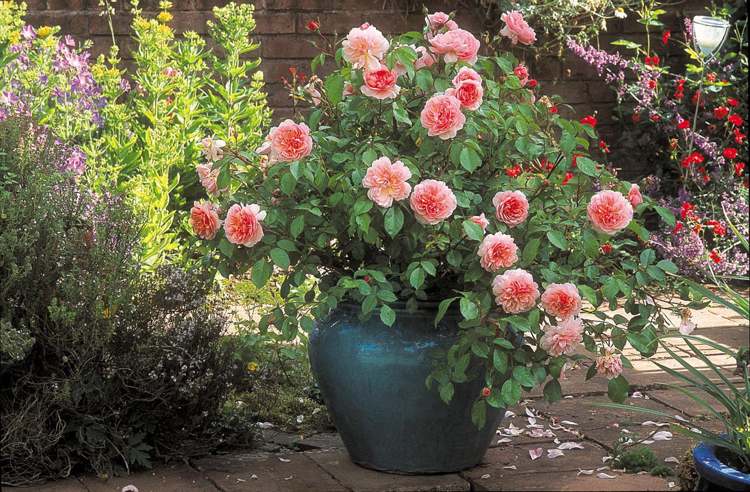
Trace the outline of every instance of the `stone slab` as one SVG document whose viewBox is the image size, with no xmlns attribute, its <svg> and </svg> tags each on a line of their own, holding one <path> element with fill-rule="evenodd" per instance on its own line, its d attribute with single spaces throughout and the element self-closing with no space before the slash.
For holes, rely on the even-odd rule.
<svg viewBox="0 0 750 492">
<path fill-rule="evenodd" d="M 674 409 L 678 409 L 688 417 L 700 417 L 709 415 L 710 411 L 705 407 L 699 404 L 683 393 L 672 389 L 665 390 L 652 390 L 647 393 L 650 397 Z M 724 406 L 711 397 L 704 393 L 696 391 L 696 395 L 698 395 L 711 406 L 714 410 L 719 411 L 724 410 Z"/>
<path fill-rule="evenodd" d="M 79 480 L 75 478 L 70 478 L 68 479 L 60 480 L 38 485 L 11 488 L 3 487 L 3 490 L 14 490 L 20 492 L 32 491 L 35 492 L 84 492 L 87 490 Z"/>
<path fill-rule="evenodd" d="M 490 449 L 485 456 L 484 462 L 479 466 L 461 473 L 464 477 L 470 480 L 476 490 L 554 490 L 557 486 L 557 481 L 554 477 L 558 476 L 563 472 L 573 472 L 577 473 L 579 469 L 595 469 L 602 466 L 602 457 L 609 455 L 605 449 L 592 442 L 583 442 L 584 450 L 564 450 L 565 455 L 552 459 L 547 457 L 546 450 L 556 447 L 556 445 L 540 446 L 543 450 L 543 455 L 535 460 L 530 459 L 529 451 L 537 447 L 536 445 L 524 445 Z M 545 479 L 541 479 L 537 474 L 548 474 Z M 515 488 L 517 487 L 532 487 L 530 488 Z"/>
<path fill-rule="evenodd" d="M 337 492 L 343 492 L 347 490 L 303 453 L 295 453 L 273 454 L 257 453 L 235 454 L 209 457 L 194 461 L 194 465 L 221 490 L 228 492 L 238 491 L 261 492 L 308 492 L 318 490 Z"/>
<path fill-rule="evenodd" d="M 133 485 L 137 487 L 139 492 L 169 492 L 192 491 L 205 491 L 215 492 L 216 489 L 211 482 L 205 479 L 202 475 L 186 465 L 173 465 L 158 468 L 154 470 L 134 473 L 124 477 L 114 477 L 107 480 L 102 480 L 92 476 L 87 476 L 80 478 L 88 492 L 121 492 L 124 486 Z"/>
<path fill-rule="evenodd" d="M 461 492 L 470 490 L 470 483 L 457 474 L 425 475 L 401 475 L 378 472 L 358 466 L 351 461 L 345 451 L 313 451 L 304 453 L 345 487 L 354 492 L 419 492 L 424 491 L 447 492 Z"/>
<path fill-rule="evenodd" d="M 593 492 L 616 491 L 644 491 L 642 492 L 677 490 L 676 486 L 670 489 L 668 480 L 648 475 L 622 474 L 616 472 L 604 471 L 610 475 L 615 475 L 616 479 L 601 479 L 594 476 L 579 475 L 577 470 L 557 472 L 509 473 L 483 478 L 471 479 L 473 490 L 478 491 L 589 491 Z"/>
<path fill-rule="evenodd" d="M 293 442 L 294 448 L 303 451 L 319 449 L 344 449 L 344 444 L 338 433 L 320 433 L 306 436 L 297 439 Z"/>
</svg>

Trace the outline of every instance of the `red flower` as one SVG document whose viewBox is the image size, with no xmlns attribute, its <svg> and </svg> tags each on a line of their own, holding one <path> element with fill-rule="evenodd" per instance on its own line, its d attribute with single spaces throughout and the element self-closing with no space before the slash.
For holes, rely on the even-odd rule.
<svg viewBox="0 0 750 492">
<path fill-rule="evenodd" d="M 576 168 L 577 166 L 577 158 L 583 156 L 583 154 L 575 153 L 572 156 L 571 162 L 571 166 L 572 168 Z"/>
<path fill-rule="evenodd" d="M 690 121 L 684 119 L 680 121 L 677 126 L 678 129 L 686 129 L 690 127 Z"/>
<path fill-rule="evenodd" d="M 563 186 L 568 184 L 568 183 L 574 176 L 574 175 L 571 171 L 567 172 L 562 182 L 562 184 Z"/>
<path fill-rule="evenodd" d="M 661 39 L 663 44 L 666 45 L 668 44 L 671 37 L 671 31 L 667 29 L 662 34 L 662 35 Z"/>
<path fill-rule="evenodd" d="M 603 153 L 607 154 L 610 153 L 610 150 L 607 143 L 602 139 L 600 139 L 599 144 L 598 144 Z"/>
<path fill-rule="evenodd" d="M 676 222 L 675 226 L 673 229 L 672 234 L 676 234 L 680 232 L 683 228 L 683 223 L 678 221 L 679 222 Z"/>
<path fill-rule="evenodd" d="M 743 133 L 737 128 L 735 128 L 734 130 L 733 128 L 734 138 L 736 143 L 742 145 L 745 140 L 747 136 L 747 135 Z"/>
<path fill-rule="evenodd" d="M 742 125 L 744 121 L 742 117 L 738 114 L 734 113 L 728 117 L 728 120 L 732 125 L 737 126 L 742 126 Z"/>
<path fill-rule="evenodd" d="M 505 170 L 505 174 L 510 177 L 515 177 L 519 176 L 522 172 L 522 169 L 520 165 L 517 164 L 512 167 Z"/>
<path fill-rule="evenodd" d="M 656 80 L 652 79 L 649 79 L 648 82 L 648 88 L 652 90 L 656 89 L 657 85 L 657 84 Z"/>
<path fill-rule="evenodd" d="M 696 90 L 691 99 L 691 100 L 693 104 L 697 104 L 699 100 L 701 95 L 701 91 L 700 90 Z M 701 105 L 703 105 L 706 103 L 702 101 L 701 100 Z"/>
<path fill-rule="evenodd" d="M 705 161 L 704 156 L 697 151 L 693 151 L 693 152 L 682 159 L 681 164 L 683 168 L 687 168 L 694 164 L 701 164 Z"/>
<path fill-rule="evenodd" d="M 694 218 L 695 216 L 693 212 L 695 206 L 688 202 L 686 202 L 682 204 L 680 211 L 680 215 L 683 220 L 687 218 Z"/>
<path fill-rule="evenodd" d="M 661 120 L 661 116 L 658 114 L 655 113 L 650 115 L 650 120 L 655 123 L 659 122 Z"/>
<path fill-rule="evenodd" d="M 710 259 L 715 263 L 721 263 L 722 259 L 719 253 L 714 249 L 709 254 Z"/>
<path fill-rule="evenodd" d="M 713 228 L 713 232 L 717 235 L 722 237 L 726 235 L 727 231 L 725 226 L 720 222 L 715 220 L 710 220 L 706 222 L 706 226 L 707 225 Z"/>
<path fill-rule="evenodd" d="M 716 107 L 713 111 L 713 114 L 716 119 L 722 119 L 726 117 L 729 113 L 729 109 L 728 108 L 723 106 L 718 106 L 720 107 Z"/>
<path fill-rule="evenodd" d="M 539 82 L 535 79 L 529 79 L 527 83 L 527 87 L 532 88 L 533 88 L 537 87 L 538 83 Z"/>
<path fill-rule="evenodd" d="M 318 31 L 320 27 L 320 23 L 316 20 L 310 20 L 306 25 L 306 29 L 313 32 Z"/>
<path fill-rule="evenodd" d="M 684 89 L 685 79 L 680 79 L 677 81 L 677 85 L 674 97 L 677 100 L 682 100 L 684 97 Z"/>
<path fill-rule="evenodd" d="M 600 248 L 601 253 L 604 254 L 609 254 L 612 252 L 613 248 L 611 244 L 609 243 L 604 243 Z"/>
<path fill-rule="evenodd" d="M 710 82 L 715 82 L 717 79 L 717 74 L 713 72 L 707 74 L 706 79 Z"/>
<path fill-rule="evenodd" d="M 723 156 L 728 159 L 733 159 L 737 157 L 738 153 L 737 149 L 735 148 L 727 147 L 729 148 L 725 148 L 723 152 Z"/>
<path fill-rule="evenodd" d="M 549 112 L 553 114 L 557 114 L 559 111 L 557 106 L 556 105 L 552 105 L 554 106 L 549 107 Z"/>
<path fill-rule="evenodd" d="M 655 55 L 651 57 L 647 56 L 644 61 L 645 65 L 650 66 L 658 66 L 660 63 L 660 57 L 657 55 Z"/>
<path fill-rule="evenodd" d="M 739 105 L 739 101 L 737 99 L 733 98 L 728 98 L 726 102 L 727 102 L 728 105 L 732 107 L 736 107 Z"/>
<path fill-rule="evenodd" d="M 746 165 L 744 162 L 736 162 L 734 165 L 734 169 L 735 173 L 737 176 L 741 176 L 744 172 Z"/>
<path fill-rule="evenodd" d="M 483 398 L 485 398 L 489 397 L 491 393 L 491 389 L 489 387 L 485 387 L 481 390 L 481 394 Z"/>
<path fill-rule="evenodd" d="M 637 123 L 641 121 L 641 117 L 640 113 L 633 113 L 631 117 L 631 119 L 633 123 Z"/>
<path fill-rule="evenodd" d="M 594 128 L 596 127 L 597 123 L 598 122 L 596 117 L 592 115 L 587 115 L 580 120 L 581 125 L 588 125 Z"/>
</svg>

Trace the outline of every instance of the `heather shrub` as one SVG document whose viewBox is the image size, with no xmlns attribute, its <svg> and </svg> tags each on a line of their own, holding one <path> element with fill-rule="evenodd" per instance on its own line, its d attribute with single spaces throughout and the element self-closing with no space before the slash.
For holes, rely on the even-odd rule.
<svg viewBox="0 0 750 492">
<path fill-rule="evenodd" d="M 135 259 L 140 224 L 116 194 L 90 192 L 72 171 L 58 171 L 71 149 L 31 122 L 13 118 L 0 123 L 0 359 L 0 450 L 3 484 L 13 485 L 66 476 L 77 469 L 92 469 L 104 475 L 150 465 L 155 458 L 203 452 L 221 441 L 221 411 L 228 394 L 242 383 L 243 368 L 234 358 L 234 345 L 223 337 L 226 323 L 208 285 L 200 275 L 166 267 L 145 274 Z"/>
</svg>

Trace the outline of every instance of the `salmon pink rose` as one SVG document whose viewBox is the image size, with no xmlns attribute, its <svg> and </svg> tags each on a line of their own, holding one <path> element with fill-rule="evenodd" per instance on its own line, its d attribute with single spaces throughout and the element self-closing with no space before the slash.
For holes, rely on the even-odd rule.
<svg viewBox="0 0 750 492">
<path fill-rule="evenodd" d="M 377 99 L 382 100 L 396 97 L 399 94 L 400 88 L 396 83 L 397 76 L 396 72 L 389 69 L 384 65 L 380 65 L 376 70 L 366 70 L 363 78 L 364 82 L 360 89 L 363 94 Z"/>
<path fill-rule="evenodd" d="M 446 219 L 452 215 L 457 205 L 457 201 L 455 195 L 444 182 L 430 179 L 428 179 L 416 185 L 410 198 L 410 206 L 415 215 L 416 220 L 422 224 L 435 225 Z"/>
<path fill-rule="evenodd" d="M 493 204 L 496 209 L 496 218 L 510 227 L 514 227 L 522 223 L 528 218 L 529 206 L 526 196 L 520 191 L 503 191 L 496 194 L 493 199 Z"/>
<path fill-rule="evenodd" d="M 444 56 L 445 63 L 453 63 L 459 61 L 463 61 L 473 65 L 476 61 L 480 43 L 471 33 L 460 28 L 458 29 L 450 30 L 444 33 L 438 34 L 429 40 L 434 53 Z"/>
<path fill-rule="evenodd" d="M 526 45 L 532 45 L 536 40 L 536 36 L 534 31 L 524 19 L 522 14 L 517 11 L 513 11 L 502 14 L 501 20 L 507 24 L 500 30 L 500 34 L 505 37 L 509 38 L 514 45 L 519 42 Z"/>
<path fill-rule="evenodd" d="M 633 208 L 634 208 L 643 203 L 643 199 L 638 184 L 632 184 L 627 196 L 628 200 Z"/>
<path fill-rule="evenodd" d="M 223 148 L 226 144 L 223 140 L 217 139 L 212 138 L 214 137 L 206 137 L 201 140 L 202 151 L 206 157 L 208 161 L 215 161 L 220 160 L 223 156 Z"/>
<path fill-rule="evenodd" d="M 362 181 L 363 186 L 368 189 L 368 197 L 379 206 L 384 207 L 391 207 L 394 200 L 403 200 L 407 198 L 411 191 L 411 185 L 406 181 L 412 177 L 411 171 L 402 162 L 398 160 L 392 163 L 388 157 L 381 157 L 372 163 Z"/>
<path fill-rule="evenodd" d="M 492 288 L 496 303 L 504 309 L 506 313 L 515 314 L 528 311 L 533 308 L 539 296 L 538 286 L 530 273 L 522 269 L 513 269 L 507 271 L 501 275 L 496 276 L 492 284 Z"/>
<path fill-rule="evenodd" d="M 486 230 L 489 224 L 489 222 L 484 213 L 479 214 L 481 215 L 470 217 L 469 221 L 470 220 L 478 225 L 482 228 L 483 232 L 486 232 Z"/>
<path fill-rule="evenodd" d="M 598 374 L 607 378 L 608 379 L 613 379 L 619 376 L 623 370 L 621 355 L 608 352 L 603 355 L 596 358 L 596 370 Z"/>
<path fill-rule="evenodd" d="M 355 93 L 355 89 L 351 82 L 346 82 L 344 85 L 342 92 L 342 97 L 346 97 L 354 94 Z"/>
<path fill-rule="evenodd" d="M 210 164 L 199 164 L 196 169 L 201 184 L 209 195 L 216 195 L 218 192 L 217 182 L 220 171 L 219 169 L 213 169 Z"/>
<path fill-rule="evenodd" d="M 368 24 L 364 24 L 359 27 L 352 28 L 342 43 L 343 53 L 344 58 L 356 69 L 377 70 L 382 59 L 389 47 L 389 43 L 379 30 Z"/>
<path fill-rule="evenodd" d="M 255 204 L 247 205 L 233 204 L 227 213 L 224 223 L 225 234 L 229 242 L 249 247 L 254 246 L 263 238 L 264 234 L 261 223 L 266 218 L 266 211 L 261 211 L 259 205 Z"/>
<path fill-rule="evenodd" d="M 579 314 L 582 306 L 582 301 L 577 288 L 574 284 L 570 283 L 559 284 L 553 283 L 548 285 L 541 297 L 541 303 L 544 310 L 551 315 L 563 319 L 569 318 Z"/>
<path fill-rule="evenodd" d="M 463 109 L 474 111 L 482 105 L 483 91 L 481 83 L 471 80 L 466 80 L 461 82 L 459 86 L 455 88 L 450 88 L 444 93 L 447 95 L 451 95 L 457 98 L 460 102 Z"/>
<path fill-rule="evenodd" d="M 265 142 L 256 152 L 263 154 L 269 154 L 269 158 L 270 162 L 290 162 L 302 159 L 311 153 L 313 144 L 309 129 L 307 125 L 303 123 L 298 124 L 288 118 L 278 126 L 271 129 L 267 137 Z"/>
<path fill-rule="evenodd" d="M 461 103 L 455 96 L 444 94 L 436 94 L 427 101 L 420 115 L 420 120 L 423 127 L 427 129 L 429 136 L 437 136 L 441 139 L 445 140 L 455 137 L 458 131 L 463 128 L 466 120 L 465 116 L 461 111 Z"/>
<path fill-rule="evenodd" d="M 477 254 L 480 258 L 480 263 L 483 268 L 490 272 L 494 272 L 502 268 L 508 268 L 518 261 L 517 251 L 518 249 L 512 237 L 508 235 L 498 232 L 498 233 L 485 236 L 480 245 Z"/>
<path fill-rule="evenodd" d="M 605 234 L 612 235 L 627 227 L 633 218 L 633 208 L 631 204 L 621 193 L 610 190 L 603 190 L 594 195 L 591 199 L 587 207 L 588 215 L 594 229 Z"/>
<path fill-rule="evenodd" d="M 414 69 L 417 70 L 423 68 L 432 66 L 436 61 L 434 57 L 429 52 L 426 47 L 422 46 L 418 46 L 415 50 L 420 57 L 415 61 L 414 65 Z"/>
<path fill-rule="evenodd" d="M 481 83 L 482 79 L 478 72 L 471 68 L 467 67 L 462 67 L 457 74 L 452 80 L 453 87 L 458 87 L 463 81 L 470 80 L 475 81 Z"/>
<path fill-rule="evenodd" d="M 522 87 L 526 86 L 529 80 L 529 73 L 527 67 L 522 62 L 514 68 L 514 73 L 521 83 Z"/>
<path fill-rule="evenodd" d="M 436 12 L 427 16 L 427 25 L 431 30 L 436 31 L 440 29 L 445 26 L 449 30 L 454 30 L 458 28 L 458 26 L 456 22 L 450 19 L 449 15 L 443 12 Z"/>
<path fill-rule="evenodd" d="M 544 328 L 545 332 L 540 341 L 540 346 L 549 354 L 556 357 L 564 354 L 569 355 L 573 353 L 577 345 L 583 341 L 582 337 L 583 327 L 582 321 L 578 318 L 569 318 L 562 321 L 557 325 Z"/>
<path fill-rule="evenodd" d="M 193 230 L 198 237 L 207 240 L 212 240 L 215 236 L 221 226 L 221 221 L 218 215 L 219 210 L 217 206 L 209 202 L 204 201 L 200 202 L 196 201 L 190 212 L 190 217 L 189 222 Z"/>
</svg>

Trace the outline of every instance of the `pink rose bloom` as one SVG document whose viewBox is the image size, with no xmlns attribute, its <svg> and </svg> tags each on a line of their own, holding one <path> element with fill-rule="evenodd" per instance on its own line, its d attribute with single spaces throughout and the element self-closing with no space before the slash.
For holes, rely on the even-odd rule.
<svg viewBox="0 0 750 492">
<path fill-rule="evenodd" d="M 422 46 L 416 47 L 416 51 L 419 56 L 419 58 L 415 61 L 414 66 L 415 70 L 419 70 L 419 69 L 432 66 L 436 61 L 434 57 L 430 54 L 426 47 Z"/>
<path fill-rule="evenodd" d="M 473 216 L 468 219 L 479 225 L 482 229 L 482 230 L 486 232 L 486 230 L 489 224 L 489 222 L 484 213 L 482 213 L 478 216 Z"/>
<path fill-rule="evenodd" d="M 589 217 L 595 230 L 607 234 L 612 235 L 627 227 L 633 217 L 633 208 L 631 204 L 621 193 L 610 190 L 603 190 L 594 195 L 591 199 L 587 208 Z"/>
<path fill-rule="evenodd" d="M 562 319 L 566 319 L 577 315 L 581 312 L 582 301 L 577 288 L 574 284 L 570 283 L 559 284 L 553 283 L 548 285 L 541 297 L 541 302 L 542 306 L 547 313 Z"/>
<path fill-rule="evenodd" d="M 306 85 L 305 90 L 310 97 L 314 106 L 319 106 L 322 96 L 320 92 L 314 85 L 311 84 L 307 86 Z"/>
<path fill-rule="evenodd" d="M 379 206 L 384 207 L 391 207 L 394 200 L 403 200 L 407 198 L 411 191 L 411 185 L 406 181 L 412 177 L 411 171 L 402 162 L 398 160 L 392 163 L 388 157 L 381 157 L 372 163 L 362 181 L 363 186 L 368 189 L 368 197 Z"/>
<path fill-rule="evenodd" d="M 457 205 L 456 197 L 444 182 L 430 179 L 423 181 L 415 186 L 410 198 L 410 206 L 415 215 L 416 220 L 422 224 L 435 225 L 452 215 Z"/>
<path fill-rule="evenodd" d="M 521 63 L 514 68 L 514 73 L 519 79 L 523 88 L 528 82 L 529 77 L 529 73 L 527 68 L 525 64 Z"/>
<path fill-rule="evenodd" d="M 445 94 L 436 94 L 429 99 L 425 104 L 420 116 L 420 120 L 423 127 L 427 129 L 429 136 L 437 136 L 441 139 L 445 140 L 455 137 L 458 131 L 462 129 L 466 120 L 465 116 L 461 111 L 461 103 L 456 97 Z"/>
<path fill-rule="evenodd" d="M 444 33 L 438 34 L 429 40 L 433 52 L 437 54 L 444 55 L 445 62 L 452 63 L 459 61 L 463 61 L 473 65 L 476 61 L 480 43 L 471 33 L 462 29 L 454 29 Z"/>
<path fill-rule="evenodd" d="M 476 110 L 482 105 L 483 89 L 481 83 L 471 80 L 466 80 L 461 82 L 459 86 L 455 88 L 450 88 L 444 93 L 447 95 L 451 95 L 457 98 L 460 102 L 463 109 L 470 110 Z"/>
<path fill-rule="evenodd" d="M 268 153 L 271 162 L 292 162 L 303 158 L 311 153 L 313 144 L 309 128 L 306 124 L 302 123 L 297 124 L 290 119 L 286 119 L 278 126 L 271 129 L 263 146 L 255 152 L 262 153 Z"/>
<path fill-rule="evenodd" d="M 501 20 L 507 24 L 500 31 L 500 35 L 510 38 L 514 45 L 519 42 L 526 45 L 532 45 L 536 40 L 536 36 L 534 31 L 523 18 L 523 15 L 517 11 L 513 11 L 502 14 Z"/>
<path fill-rule="evenodd" d="M 512 269 L 505 272 L 501 275 L 496 276 L 492 284 L 492 288 L 496 303 L 500 306 L 508 313 L 515 314 L 527 311 L 533 308 L 539 296 L 538 286 L 530 273 L 522 269 Z"/>
<path fill-rule="evenodd" d="M 620 354 L 616 354 L 608 352 L 606 354 L 596 358 L 596 369 L 598 374 L 607 378 L 608 379 L 613 379 L 619 376 L 623 372 L 623 367 Z"/>
<path fill-rule="evenodd" d="M 521 191 L 503 191 L 496 194 L 493 199 L 493 204 L 496 209 L 496 218 L 510 227 L 514 227 L 522 223 L 528 218 L 529 206 L 526 196 Z"/>
<path fill-rule="evenodd" d="M 364 24 L 357 28 L 352 28 L 342 43 L 344 58 L 352 64 L 353 68 L 358 69 L 375 70 L 380 67 L 380 62 L 385 54 L 389 47 L 389 43 L 379 30 L 368 24 Z"/>
<path fill-rule="evenodd" d="M 202 151 L 206 157 L 208 161 L 215 161 L 220 160 L 223 156 L 223 148 L 226 144 L 223 140 L 217 139 L 212 138 L 214 137 L 206 137 L 201 140 Z"/>
<path fill-rule="evenodd" d="M 450 21 L 450 16 L 443 12 L 436 12 L 427 16 L 427 23 L 430 29 L 437 30 L 441 28 L 445 25 Z"/>
<path fill-rule="evenodd" d="M 632 184 L 627 196 L 628 200 L 633 208 L 634 208 L 643 203 L 643 199 L 638 184 Z"/>
<path fill-rule="evenodd" d="M 545 327 L 545 332 L 540 341 L 540 346 L 549 354 L 553 356 L 559 356 L 564 354 L 569 355 L 573 353 L 577 345 L 582 342 L 583 323 L 579 318 L 569 318 L 562 321 L 556 326 Z"/>
<path fill-rule="evenodd" d="M 224 223 L 225 234 L 229 242 L 249 247 L 254 246 L 263 238 L 264 234 L 261 223 L 266 217 L 266 212 L 261 210 L 257 204 L 246 205 L 234 204 L 227 213 Z"/>
<path fill-rule="evenodd" d="M 382 100 L 396 97 L 399 94 L 400 88 L 396 83 L 397 75 L 394 71 L 390 70 L 384 65 L 380 65 L 376 70 L 366 70 L 363 78 L 364 82 L 360 89 L 363 94 L 377 99 Z"/>
<path fill-rule="evenodd" d="M 196 169 L 201 184 L 209 195 L 216 195 L 218 191 L 217 181 L 220 170 L 218 169 L 213 169 L 210 164 L 199 164 Z"/>
<path fill-rule="evenodd" d="M 470 80 L 475 81 L 481 83 L 482 79 L 480 75 L 474 69 L 467 67 L 461 67 L 457 75 L 452 79 L 452 83 L 454 87 L 458 87 L 463 81 Z"/>
<path fill-rule="evenodd" d="M 502 268 L 508 268 L 518 261 L 517 252 L 518 249 L 512 237 L 508 235 L 498 232 L 498 233 L 485 236 L 480 245 L 477 254 L 480 258 L 480 263 L 483 268 L 490 272 L 494 272 Z"/>
<path fill-rule="evenodd" d="M 218 215 L 219 210 L 217 206 L 209 202 L 204 201 L 200 202 L 196 201 L 190 212 L 190 217 L 189 222 L 195 233 L 198 237 L 207 240 L 213 239 L 221 226 L 221 221 Z"/>
</svg>

